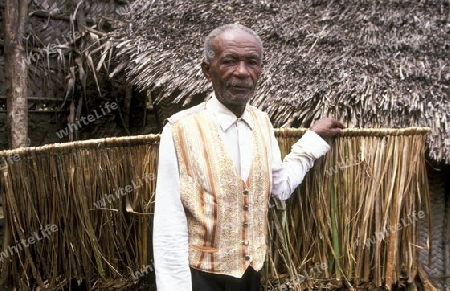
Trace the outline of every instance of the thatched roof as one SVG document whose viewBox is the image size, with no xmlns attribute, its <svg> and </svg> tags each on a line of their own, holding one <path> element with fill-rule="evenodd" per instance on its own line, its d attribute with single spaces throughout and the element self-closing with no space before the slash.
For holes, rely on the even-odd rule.
<svg viewBox="0 0 450 291">
<path fill-rule="evenodd" d="M 155 102 L 170 98 L 171 103 L 189 106 L 192 96 L 203 96 L 212 89 L 203 77 L 199 65 L 202 58 L 202 46 L 205 35 L 220 24 L 238 22 L 252 28 L 260 34 L 265 46 L 265 69 L 253 103 L 268 113 L 276 127 L 286 126 L 307 127 L 317 118 L 329 115 L 336 116 L 350 127 L 389 127 L 428 126 L 433 129 L 428 139 L 429 157 L 432 161 L 450 163 L 450 36 L 450 4 L 447 0 L 417 1 L 278 1 L 272 0 L 238 1 L 138 1 L 131 6 L 128 19 L 114 35 L 118 68 L 112 75 L 124 68 L 129 81 L 142 90 L 149 89 L 160 92 Z"/>
</svg>

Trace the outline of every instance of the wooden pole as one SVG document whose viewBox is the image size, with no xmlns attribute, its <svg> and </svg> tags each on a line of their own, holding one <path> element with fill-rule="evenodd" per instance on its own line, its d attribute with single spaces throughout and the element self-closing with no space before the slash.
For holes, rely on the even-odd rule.
<svg viewBox="0 0 450 291">
<path fill-rule="evenodd" d="M 4 47 L 5 62 L 4 66 L 7 103 L 7 120 L 9 143 L 10 148 L 24 147 L 29 145 L 28 132 L 28 105 L 27 98 L 28 66 L 26 60 L 26 55 L 23 44 L 25 25 L 27 21 L 28 4 L 26 0 L 5 0 L 4 21 L 5 46 Z"/>
</svg>

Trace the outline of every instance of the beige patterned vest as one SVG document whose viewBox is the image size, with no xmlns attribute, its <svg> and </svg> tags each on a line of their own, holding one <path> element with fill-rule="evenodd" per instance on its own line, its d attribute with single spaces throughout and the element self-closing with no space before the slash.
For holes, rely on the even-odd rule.
<svg viewBox="0 0 450 291">
<path fill-rule="evenodd" d="M 249 265 L 258 271 L 262 268 L 265 258 L 267 243 L 267 215 L 271 184 L 271 151 L 270 144 L 272 129 L 268 116 L 250 105 L 248 108 L 254 120 L 253 136 L 254 154 L 250 171 L 247 181 L 243 181 L 238 173 L 221 140 L 217 126 L 214 122 L 214 117 L 210 111 L 201 109 L 172 123 L 172 131 L 180 168 L 180 176 L 181 198 L 187 217 L 189 232 L 189 263 L 191 267 L 210 273 L 225 274 L 236 277 L 241 277 Z"/>
</svg>

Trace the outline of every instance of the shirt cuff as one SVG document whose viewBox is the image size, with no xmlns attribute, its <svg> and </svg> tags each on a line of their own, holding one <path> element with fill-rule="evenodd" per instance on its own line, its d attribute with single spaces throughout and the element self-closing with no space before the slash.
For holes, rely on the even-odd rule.
<svg viewBox="0 0 450 291">
<path fill-rule="evenodd" d="M 326 154 L 330 149 L 329 144 L 315 132 L 308 129 L 305 134 L 292 146 L 292 151 L 290 152 L 297 153 L 301 153 L 307 151 L 309 155 L 312 155 L 316 159 L 317 159 Z"/>
</svg>

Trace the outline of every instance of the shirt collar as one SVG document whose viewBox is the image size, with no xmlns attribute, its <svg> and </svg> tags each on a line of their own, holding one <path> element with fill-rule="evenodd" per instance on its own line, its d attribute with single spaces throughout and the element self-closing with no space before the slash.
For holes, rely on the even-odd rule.
<svg viewBox="0 0 450 291">
<path fill-rule="evenodd" d="M 254 123 L 252 116 L 248 108 L 248 103 L 244 112 L 240 118 L 237 118 L 235 114 L 222 104 L 216 97 L 214 92 L 211 97 L 206 104 L 206 108 L 212 112 L 216 117 L 219 123 L 222 130 L 225 131 L 239 119 L 244 121 L 248 125 L 250 129 L 253 129 Z"/>
</svg>

